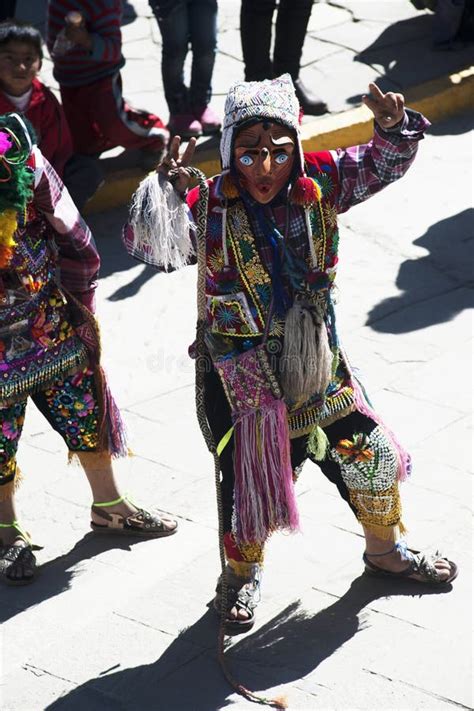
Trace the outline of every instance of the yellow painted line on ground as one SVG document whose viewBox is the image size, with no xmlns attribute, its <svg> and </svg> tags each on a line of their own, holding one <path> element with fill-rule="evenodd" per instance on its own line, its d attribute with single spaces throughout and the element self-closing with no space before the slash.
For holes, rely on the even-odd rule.
<svg viewBox="0 0 474 711">
<path fill-rule="evenodd" d="M 407 91 L 405 96 L 407 105 L 416 110 L 421 112 L 433 123 L 468 110 L 474 111 L 474 67 L 472 66 L 453 74 L 425 83 Z M 373 133 L 373 121 L 372 114 L 364 105 L 341 113 L 325 116 L 303 125 L 301 131 L 304 151 L 326 150 L 338 147 L 344 148 L 369 141 Z M 114 172 L 88 204 L 84 213 L 88 214 L 109 210 L 126 204 L 139 183 L 146 173 L 138 168 Z M 220 163 L 217 149 L 209 150 L 197 150 L 194 165 L 210 177 L 220 172 Z"/>
</svg>

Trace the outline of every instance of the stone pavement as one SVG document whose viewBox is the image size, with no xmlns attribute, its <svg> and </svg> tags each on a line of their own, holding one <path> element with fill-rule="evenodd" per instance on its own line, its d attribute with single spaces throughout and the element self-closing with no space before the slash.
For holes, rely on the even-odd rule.
<svg viewBox="0 0 474 711">
<path fill-rule="evenodd" d="M 270 542 L 256 629 L 232 641 L 228 659 L 236 679 L 268 696 L 286 694 L 290 709 L 336 711 L 395 711 L 471 709 L 472 638 L 470 508 L 472 356 L 472 147 L 468 115 L 436 125 L 420 147 L 420 156 L 404 180 L 342 217 L 339 315 L 342 334 L 351 359 L 362 368 L 364 380 L 375 404 L 414 455 L 414 479 L 403 487 L 405 516 L 412 547 L 439 546 L 461 565 L 461 574 L 452 589 L 436 590 L 413 584 L 372 581 L 361 575 L 363 540 L 351 513 L 316 467 L 307 464 L 297 486 L 303 533 L 293 536 L 276 535 Z M 103 261 L 98 297 L 107 371 L 129 427 L 135 457 L 117 464 L 123 487 L 147 505 L 155 504 L 179 517 L 180 533 L 170 539 L 139 541 L 112 538 L 96 540 L 88 530 L 90 495 L 80 468 L 66 466 L 66 448 L 33 407 L 29 407 L 18 460 L 26 478 L 18 493 L 20 519 L 44 550 L 37 553 L 42 572 L 33 586 L 1 589 L 3 691 L 0 706 L 5 711 L 136 711 L 215 711 L 229 707 L 244 711 L 252 707 L 228 688 L 215 659 L 217 622 L 209 607 L 218 571 L 216 510 L 211 458 L 204 446 L 194 415 L 193 368 L 186 354 L 194 333 L 195 267 L 165 276 L 131 261 L 124 253 L 118 236 L 127 211 L 122 209 L 90 216 Z"/>
<path fill-rule="evenodd" d="M 370 81 L 376 81 L 384 91 L 402 91 L 409 95 L 413 105 L 426 113 L 432 121 L 440 119 L 469 104 L 474 111 L 474 92 L 473 45 L 447 52 L 434 51 L 431 46 L 432 13 L 417 11 L 408 0 L 329 0 L 315 3 L 303 51 L 301 77 L 310 86 L 314 87 L 328 104 L 331 115 L 317 119 L 304 116 L 305 147 L 310 150 L 344 147 L 368 140 L 372 129 L 371 113 L 364 107 L 358 108 Z M 124 2 L 123 48 L 126 64 L 122 71 L 125 95 L 133 105 L 146 107 L 168 120 L 168 111 L 163 93 L 161 77 L 161 35 L 147 0 Z M 240 0 L 219 0 L 219 44 L 213 79 L 213 107 L 222 115 L 226 93 L 231 83 L 242 78 L 244 73 L 239 32 L 239 16 Z M 137 154 L 124 154 L 118 149 L 104 154 L 103 164 L 107 177 L 106 183 L 87 207 L 90 213 L 126 204 L 144 171 L 137 167 Z M 216 139 L 200 140 L 196 163 L 209 175 L 219 171 Z M 43 29 L 47 0 L 18 0 L 17 16 L 34 22 Z M 51 62 L 47 57 L 41 74 L 47 83 L 54 87 Z M 189 54 L 185 72 L 189 78 L 191 58 Z M 468 66 L 464 75 L 458 72 Z"/>
</svg>

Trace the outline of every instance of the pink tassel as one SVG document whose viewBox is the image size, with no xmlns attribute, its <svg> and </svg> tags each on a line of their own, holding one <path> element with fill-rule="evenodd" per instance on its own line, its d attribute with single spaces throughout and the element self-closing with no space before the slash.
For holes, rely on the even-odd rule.
<svg viewBox="0 0 474 711">
<path fill-rule="evenodd" d="M 403 481 L 407 480 L 411 474 L 411 458 L 407 451 L 401 445 L 395 435 L 386 425 L 380 417 L 372 408 L 368 403 L 361 386 L 354 376 L 352 379 L 352 386 L 354 390 L 355 399 L 355 403 L 357 411 L 374 421 L 383 428 L 385 432 L 391 439 L 397 453 L 399 462 L 398 473 L 398 480 Z"/>
<path fill-rule="evenodd" d="M 8 134 L 3 131 L 0 131 L 0 155 L 2 156 L 10 150 L 12 146 L 12 142 Z"/>
<path fill-rule="evenodd" d="M 299 519 L 294 490 L 293 477 L 290 454 L 290 445 L 286 406 L 282 400 L 274 400 L 274 402 L 240 417 L 235 424 L 234 475 L 235 473 L 234 496 L 236 519 L 235 539 L 239 542 L 263 544 L 270 534 L 277 529 L 296 531 L 299 527 Z"/>
<path fill-rule="evenodd" d="M 320 187 L 316 180 L 310 177 L 302 176 L 296 180 L 291 192 L 291 202 L 304 207 L 308 207 L 321 200 L 322 192 Z"/>
<path fill-rule="evenodd" d="M 103 449 L 109 452 L 113 458 L 124 457 L 129 454 L 129 449 L 127 443 L 125 428 L 120 412 L 112 395 L 103 369 L 100 365 L 96 366 L 94 374 L 99 403 L 100 420 L 99 429 L 99 436 Z"/>
</svg>

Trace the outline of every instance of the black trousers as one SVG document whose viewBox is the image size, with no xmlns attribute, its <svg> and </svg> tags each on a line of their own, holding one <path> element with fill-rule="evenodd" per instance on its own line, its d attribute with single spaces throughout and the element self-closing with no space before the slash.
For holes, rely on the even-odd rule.
<svg viewBox="0 0 474 711">
<path fill-rule="evenodd" d="M 224 391 L 215 369 L 209 369 L 205 377 L 205 402 L 207 418 L 216 443 L 220 441 L 232 425 L 230 410 Z M 230 532 L 233 504 L 234 475 L 233 460 L 233 442 L 233 435 L 220 456 L 221 472 L 221 488 L 223 508 L 224 532 Z M 341 439 L 351 439 L 353 434 L 362 432 L 369 434 L 377 426 L 374 421 L 358 412 L 354 412 L 324 428 L 331 447 L 336 445 Z M 342 477 L 340 464 L 326 457 L 324 461 L 315 462 L 323 473 L 338 489 L 341 496 L 357 515 L 356 510 L 350 501 L 348 489 Z M 307 445 L 307 436 L 302 436 L 291 440 L 291 457 L 293 469 L 299 466 L 308 458 Z"/>
<path fill-rule="evenodd" d="M 298 78 L 301 58 L 307 27 L 312 10 L 313 0 L 279 0 L 274 42 L 273 61 L 271 57 L 272 23 L 273 15 L 277 5 L 277 0 L 242 0 L 240 20 L 241 38 L 245 70 L 245 81 L 260 81 L 289 72 L 294 80 Z"/>
</svg>

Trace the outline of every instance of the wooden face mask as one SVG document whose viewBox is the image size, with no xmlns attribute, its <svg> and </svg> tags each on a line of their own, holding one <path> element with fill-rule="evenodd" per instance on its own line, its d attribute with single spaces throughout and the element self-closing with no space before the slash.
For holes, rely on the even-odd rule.
<svg viewBox="0 0 474 711">
<path fill-rule="evenodd" d="M 258 202 L 264 204 L 270 203 L 280 191 L 288 182 L 294 166 L 295 140 L 291 135 L 290 129 L 275 123 L 263 121 L 241 130 L 236 137 L 233 154 L 234 162 L 242 187 Z"/>
</svg>

